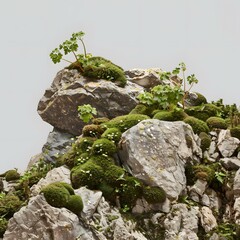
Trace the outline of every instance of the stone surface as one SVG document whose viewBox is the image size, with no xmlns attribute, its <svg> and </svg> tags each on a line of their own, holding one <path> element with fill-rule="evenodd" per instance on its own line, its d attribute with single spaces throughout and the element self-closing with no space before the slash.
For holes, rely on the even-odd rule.
<svg viewBox="0 0 240 240">
<path fill-rule="evenodd" d="M 48 172 L 45 178 L 43 178 L 36 184 L 31 187 L 31 195 L 34 196 L 35 196 L 40 193 L 40 192 L 42 188 L 43 187 L 51 183 L 56 182 L 65 182 L 69 184 L 71 184 L 70 177 L 70 170 L 64 166 L 60 166 L 62 167 L 55 168 Z"/>
<path fill-rule="evenodd" d="M 75 239 L 81 235 L 86 237 L 80 239 L 94 239 L 91 234 L 88 230 L 83 228 L 80 223 L 77 216 L 71 212 L 64 208 L 55 208 L 50 206 L 42 195 L 38 195 L 38 196 L 31 198 L 27 206 L 20 209 L 20 211 L 14 214 L 13 218 L 10 219 L 7 230 L 4 235 L 4 240 L 40 240 L 71 240 Z"/>
<path fill-rule="evenodd" d="M 228 170 L 238 170 L 240 167 L 240 159 L 239 159 L 235 157 L 236 158 L 221 158 L 220 161 L 221 163 L 224 167 L 225 168 Z"/>
<path fill-rule="evenodd" d="M 226 158 L 229 157 L 231 157 L 236 150 L 239 146 L 240 144 L 240 140 L 236 138 L 232 137 L 230 137 L 225 139 L 219 143 L 218 144 L 218 148 L 222 156 Z"/>
<path fill-rule="evenodd" d="M 38 112 L 44 121 L 59 129 L 75 135 L 81 135 L 81 130 L 84 124 L 80 119 L 78 115 L 77 108 L 79 105 L 90 104 L 98 110 L 98 117 L 106 117 L 111 118 L 129 113 L 137 104 L 136 96 L 143 91 L 142 87 L 129 81 L 124 88 L 119 87 L 113 83 L 105 80 L 91 81 L 81 76 L 77 70 L 70 70 L 64 69 L 58 73 L 53 82 L 50 89 L 47 90 L 38 105 Z"/>
<path fill-rule="evenodd" d="M 218 212 L 219 212 L 220 209 L 222 205 L 221 199 L 218 196 L 216 192 L 212 189 L 208 188 L 202 196 L 201 200 L 201 204 L 208 207 L 212 210 Z"/>
<path fill-rule="evenodd" d="M 143 180 L 147 184 L 153 186 L 159 186 L 163 188 L 170 199 L 176 199 L 178 196 L 186 186 L 186 180 L 184 167 L 187 160 L 193 159 L 198 160 L 198 156 L 201 156 L 202 152 L 200 148 L 197 144 L 197 140 L 190 126 L 182 122 L 170 122 L 160 121 L 156 119 L 152 119 L 148 120 L 144 120 L 127 131 L 122 136 L 119 154 L 121 160 L 126 168 L 136 177 Z"/>
<path fill-rule="evenodd" d="M 30 170 L 33 165 L 34 165 L 38 162 L 39 162 L 40 159 L 43 159 L 43 155 L 44 154 L 41 153 L 37 154 L 31 157 L 31 158 L 28 164 L 27 169 L 28 170 Z"/>
<path fill-rule="evenodd" d="M 63 154 L 64 154 L 74 141 L 74 137 L 73 135 L 62 131 L 57 129 L 53 129 L 53 131 L 49 133 L 47 140 L 42 149 L 42 155 L 44 159 L 45 160 L 51 162 L 55 162 L 57 157 L 62 155 Z"/>
<path fill-rule="evenodd" d="M 233 187 L 234 197 L 236 198 L 240 197 L 240 170 L 239 168 L 235 175 L 234 180 Z"/>
<path fill-rule="evenodd" d="M 208 232 L 217 227 L 217 223 L 216 219 L 213 214 L 211 209 L 205 206 L 203 206 L 200 210 L 200 212 L 201 224 L 205 231 L 206 232 Z"/>
<path fill-rule="evenodd" d="M 198 240 L 197 232 L 198 230 L 198 217 L 199 211 L 198 207 L 190 207 L 190 209 L 187 208 L 189 207 L 185 204 L 176 204 L 172 206 L 171 212 L 167 215 L 165 220 L 164 221 L 165 232 L 165 236 L 164 240 L 171 240 L 175 239 L 184 240 Z"/>
<path fill-rule="evenodd" d="M 235 200 L 233 208 L 234 210 L 234 214 L 235 212 L 234 217 L 235 223 L 239 225 L 240 223 L 240 197 L 239 197 Z"/>
<path fill-rule="evenodd" d="M 200 196 L 202 196 L 206 189 L 208 183 L 207 182 L 207 181 L 202 180 L 198 179 L 197 180 L 194 184 L 189 190 L 190 192 L 194 192 L 198 194 Z"/>
</svg>

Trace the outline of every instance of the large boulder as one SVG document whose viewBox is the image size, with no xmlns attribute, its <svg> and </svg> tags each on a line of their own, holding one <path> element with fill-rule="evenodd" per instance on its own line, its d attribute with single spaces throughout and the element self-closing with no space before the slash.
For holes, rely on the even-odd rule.
<svg viewBox="0 0 240 240">
<path fill-rule="evenodd" d="M 185 165 L 187 161 L 195 160 L 198 161 L 202 154 L 199 144 L 198 137 L 193 132 L 191 127 L 183 122 L 172 122 L 160 121 L 156 119 L 151 119 L 142 121 L 122 134 L 119 156 L 124 166 L 136 177 L 143 180 L 147 184 L 153 186 L 158 186 L 163 188 L 170 199 L 176 199 L 186 186 Z"/>
<path fill-rule="evenodd" d="M 119 87 L 112 82 L 104 80 L 99 80 L 95 81 L 85 78 L 76 70 L 72 70 L 64 69 L 58 73 L 53 82 L 50 89 L 47 89 L 44 95 L 38 105 L 38 112 L 44 121 L 59 129 L 63 130 L 74 135 L 80 135 L 84 124 L 78 116 L 77 107 L 84 104 L 90 104 L 98 110 L 98 117 L 105 117 L 112 118 L 117 116 L 126 114 L 132 110 L 137 104 L 136 96 L 143 91 L 143 87 L 129 81 L 124 88 Z"/>
</svg>

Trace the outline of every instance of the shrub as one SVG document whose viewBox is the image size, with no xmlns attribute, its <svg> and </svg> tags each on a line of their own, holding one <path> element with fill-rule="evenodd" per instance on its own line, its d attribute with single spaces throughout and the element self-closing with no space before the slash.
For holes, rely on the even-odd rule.
<svg viewBox="0 0 240 240">
<path fill-rule="evenodd" d="M 227 125 L 224 119 L 219 117 L 212 117 L 208 118 L 206 122 L 210 129 L 218 128 L 219 129 L 227 129 Z"/>
<path fill-rule="evenodd" d="M 202 131 L 199 135 L 199 136 L 201 140 L 201 146 L 200 146 L 203 152 L 207 150 L 210 146 L 211 142 L 211 138 L 210 137 L 207 133 L 203 132 Z"/>
<path fill-rule="evenodd" d="M 92 153 L 94 154 L 98 154 L 111 155 L 117 151 L 115 144 L 111 141 L 107 139 L 103 138 L 101 139 L 99 139 L 94 142 L 92 148 Z"/>
<path fill-rule="evenodd" d="M 195 134 L 200 134 L 202 132 L 208 133 L 209 131 L 209 129 L 206 123 L 201 120 L 198 119 L 194 117 L 186 117 L 183 121 L 191 126 Z"/>
<path fill-rule="evenodd" d="M 101 182 L 103 178 L 104 174 L 102 167 L 98 166 L 98 165 L 93 163 L 93 162 L 88 161 L 82 165 L 77 166 L 72 169 L 71 172 L 71 180 L 73 188 L 76 188 L 74 189 L 84 186 L 86 186 L 90 189 L 97 189 L 97 187 Z"/>
<path fill-rule="evenodd" d="M 110 128 L 106 130 L 101 136 L 103 138 L 105 138 L 116 143 L 118 143 L 120 141 L 122 133 L 121 132 L 118 128 Z"/>
<path fill-rule="evenodd" d="M 18 170 L 10 170 L 6 172 L 5 179 L 7 182 L 15 180 L 18 180 L 20 178 L 20 174 L 16 171 Z"/>
<path fill-rule="evenodd" d="M 104 132 L 101 126 L 99 125 L 91 124 L 89 125 L 85 125 L 82 130 L 83 137 L 96 137 L 96 138 L 100 137 L 103 132 Z"/>
<path fill-rule="evenodd" d="M 66 208 L 73 212 L 74 213 L 79 216 L 81 212 L 83 209 L 83 203 L 82 198 L 78 195 L 71 195 L 69 198 L 68 202 L 67 203 Z"/>
<path fill-rule="evenodd" d="M 162 203 L 166 200 L 166 195 L 165 191 L 161 188 L 156 186 L 152 187 L 148 186 L 143 188 L 143 196 L 146 200 L 147 202 L 151 204 Z"/>
<path fill-rule="evenodd" d="M 18 211 L 23 205 L 23 203 L 18 197 L 14 195 L 9 195 L 9 194 L 7 195 L 2 195 L 2 198 L 0 200 L 0 216 L 3 216 L 8 219 L 12 217 L 14 213 Z"/>
<path fill-rule="evenodd" d="M 129 115 L 119 116 L 115 118 L 114 118 L 108 122 L 103 125 L 104 127 L 109 128 L 117 128 L 122 132 L 126 131 L 127 130 L 137 124 L 141 121 L 144 120 L 148 119 L 150 118 L 146 115 L 136 114 L 131 114 Z"/>
<path fill-rule="evenodd" d="M 210 117 L 217 116 L 221 109 L 213 104 L 204 104 L 204 105 L 192 107 L 185 109 L 185 112 L 190 116 L 192 116 L 199 119 L 203 121 L 205 121 Z"/>
<path fill-rule="evenodd" d="M 64 207 L 66 206 L 68 201 L 69 201 L 70 194 L 68 190 L 65 187 L 58 183 L 51 183 L 43 188 L 41 191 L 43 193 L 46 200 L 51 206 L 61 208 L 59 207 Z"/>
<path fill-rule="evenodd" d="M 0 237 L 4 237 L 3 236 L 7 228 L 8 221 L 3 217 L 0 217 Z"/>
<path fill-rule="evenodd" d="M 240 141 L 240 125 L 239 127 L 235 127 L 231 128 L 230 129 L 231 136 L 239 139 Z"/>
</svg>

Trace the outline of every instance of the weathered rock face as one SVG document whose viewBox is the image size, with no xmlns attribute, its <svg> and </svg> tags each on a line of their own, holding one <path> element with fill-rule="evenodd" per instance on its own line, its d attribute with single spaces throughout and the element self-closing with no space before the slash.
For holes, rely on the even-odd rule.
<svg viewBox="0 0 240 240">
<path fill-rule="evenodd" d="M 201 156 L 202 152 L 190 126 L 182 122 L 167 122 L 154 119 L 144 120 L 124 133 L 121 142 L 120 158 L 126 168 L 136 177 L 143 180 L 146 184 L 154 186 L 159 186 L 163 188 L 169 198 L 174 199 L 178 197 L 178 196 L 186 186 L 186 180 L 184 167 L 186 162 L 192 159 L 198 160 L 198 157 Z"/>
<path fill-rule="evenodd" d="M 81 130 L 84 124 L 78 117 L 77 106 L 85 104 L 90 104 L 98 110 L 98 116 L 111 118 L 129 113 L 134 108 L 137 103 L 136 96 L 143 91 L 143 87 L 130 82 L 123 88 L 117 86 L 113 83 L 105 80 L 91 81 L 81 76 L 77 70 L 70 70 L 64 69 L 58 73 L 52 84 L 51 88 L 47 90 L 38 105 L 38 112 L 44 121 L 59 129 L 63 130 L 74 135 L 81 135 Z"/>
</svg>

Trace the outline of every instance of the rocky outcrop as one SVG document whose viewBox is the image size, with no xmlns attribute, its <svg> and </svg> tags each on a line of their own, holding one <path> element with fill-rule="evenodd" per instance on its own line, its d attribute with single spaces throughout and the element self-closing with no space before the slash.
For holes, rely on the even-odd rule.
<svg viewBox="0 0 240 240">
<path fill-rule="evenodd" d="M 129 113 L 135 106 L 137 102 L 136 97 L 139 93 L 143 91 L 142 87 L 129 81 L 124 88 L 119 87 L 110 81 L 102 80 L 95 81 L 87 79 L 81 76 L 77 70 L 72 70 L 64 69 L 58 73 L 53 82 L 51 88 L 47 90 L 38 105 L 38 112 L 44 121 L 59 129 L 75 135 L 80 135 L 84 124 L 78 116 L 77 107 L 84 104 L 90 104 L 98 110 L 98 117 L 106 117 L 111 118 Z"/>
<path fill-rule="evenodd" d="M 198 161 L 198 157 L 200 157 L 202 152 L 198 144 L 199 144 L 190 126 L 182 122 L 167 122 L 154 119 L 144 120 L 127 131 L 123 134 L 120 147 L 121 149 L 119 154 L 124 166 L 135 176 L 147 184 L 153 186 L 158 186 L 163 188 L 169 198 L 176 199 L 186 186 L 185 168 L 184 168 L 187 161 L 195 160 Z"/>
</svg>

